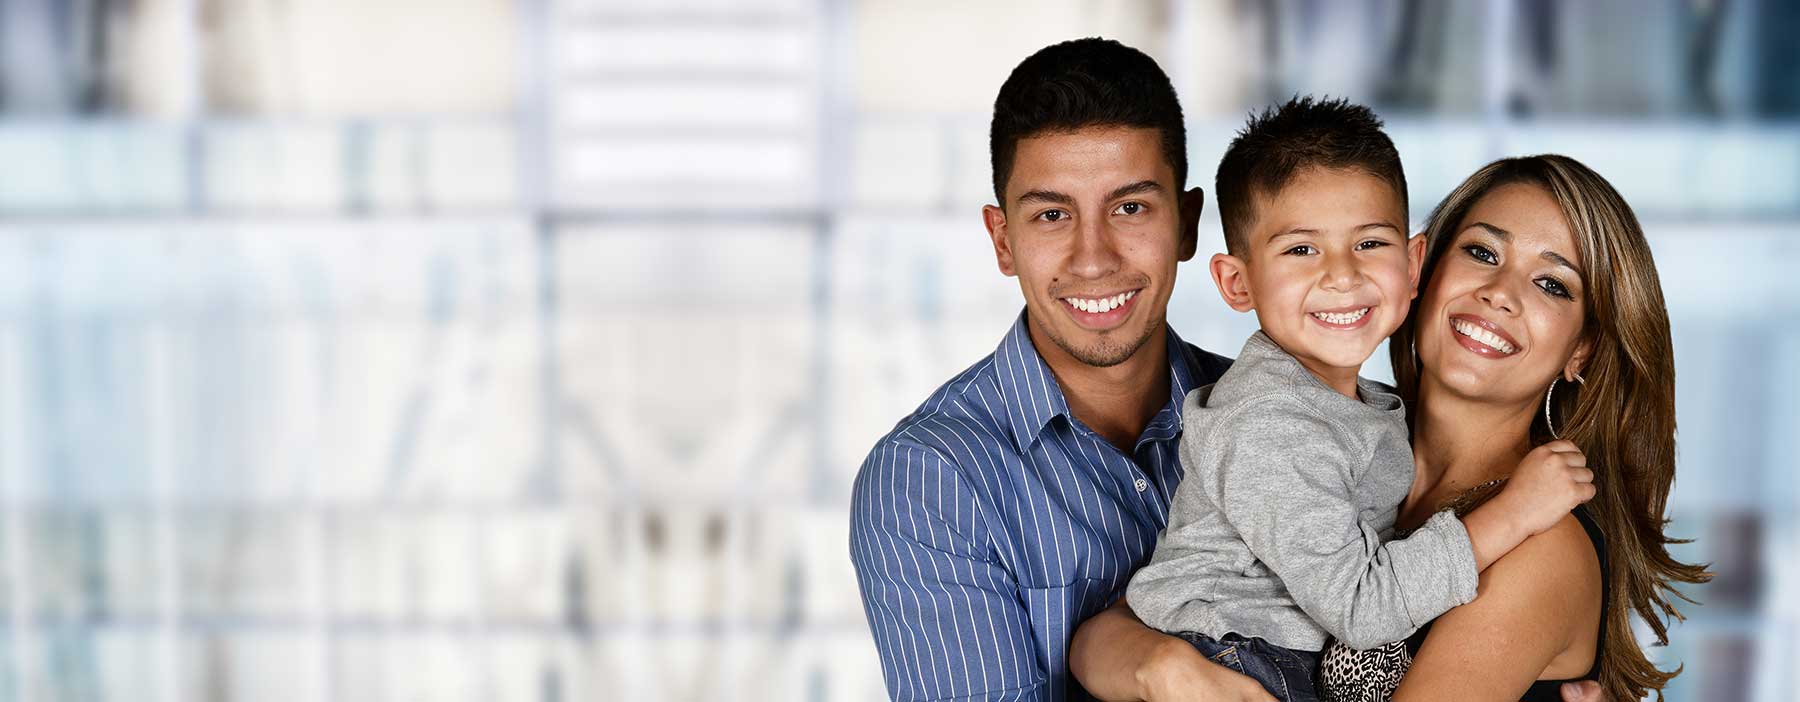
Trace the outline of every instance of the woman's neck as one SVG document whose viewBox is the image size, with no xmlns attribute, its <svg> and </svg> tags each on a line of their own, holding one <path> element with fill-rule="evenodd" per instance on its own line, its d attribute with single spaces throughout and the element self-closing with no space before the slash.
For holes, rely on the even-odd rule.
<svg viewBox="0 0 1800 702">
<path fill-rule="evenodd" d="M 1534 415 L 1532 405 L 1502 406 L 1476 402 L 1429 382 L 1421 384 L 1414 422 L 1412 443 L 1417 474 L 1407 501 L 1407 511 L 1424 510 L 1429 515 L 1428 507 L 1480 484 L 1510 475 L 1530 449 L 1530 430 Z"/>
</svg>

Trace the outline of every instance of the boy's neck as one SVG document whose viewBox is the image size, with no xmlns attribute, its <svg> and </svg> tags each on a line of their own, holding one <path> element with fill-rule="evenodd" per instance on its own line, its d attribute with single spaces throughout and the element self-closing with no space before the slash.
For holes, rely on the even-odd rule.
<svg viewBox="0 0 1800 702">
<path fill-rule="evenodd" d="M 1159 329 L 1130 357 L 1118 364 L 1107 367 L 1093 366 L 1074 358 L 1049 339 L 1043 338 L 1034 326 L 1028 325 L 1032 340 L 1060 386 L 1073 416 L 1129 456 L 1148 423 L 1168 402 L 1170 389 L 1169 352 L 1166 333 Z"/>
<path fill-rule="evenodd" d="M 1341 368 L 1325 365 L 1290 353 L 1306 370 L 1333 390 L 1353 399 L 1358 399 L 1358 388 L 1357 381 L 1359 368 Z"/>
</svg>

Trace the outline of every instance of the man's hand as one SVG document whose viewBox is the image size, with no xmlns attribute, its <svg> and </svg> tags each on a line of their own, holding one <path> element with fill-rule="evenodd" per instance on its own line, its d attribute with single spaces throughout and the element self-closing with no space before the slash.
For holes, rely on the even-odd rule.
<svg viewBox="0 0 1800 702">
<path fill-rule="evenodd" d="M 1169 637 L 1138 671 L 1138 681 L 1144 702 L 1279 702 L 1262 685 L 1253 679 L 1221 665 L 1210 662 L 1185 640 Z M 1590 702 L 1579 698 L 1576 702 Z"/>
<path fill-rule="evenodd" d="M 1603 702 L 1602 690 L 1598 683 L 1590 680 L 1562 684 L 1560 690 L 1561 696 L 1564 702 Z"/>
</svg>

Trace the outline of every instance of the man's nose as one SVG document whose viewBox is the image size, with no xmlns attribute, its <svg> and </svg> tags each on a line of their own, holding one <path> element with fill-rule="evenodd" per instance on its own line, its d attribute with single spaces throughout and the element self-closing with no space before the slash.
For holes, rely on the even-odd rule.
<svg viewBox="0 0 1800 702">
<path fill-rule="evenodd" d="M 1103 278 L 1116 272 L 1120 266 L 1121 258 L 1117 249 L 1117 239 L 1106 219 L 1086 219 L 1078 228 L 1070 261 L 1071 272 L 1080 278 Z"/>
</svg>

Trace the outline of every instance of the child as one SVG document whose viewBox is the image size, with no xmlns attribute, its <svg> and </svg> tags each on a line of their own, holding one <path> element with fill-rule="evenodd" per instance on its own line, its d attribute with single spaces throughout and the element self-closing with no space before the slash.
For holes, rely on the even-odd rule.
<svg viewBox="0 0 1800 702">
<path fill-rule="evenodd" d="M 1423 238 L 1408 240 L 1405 180 L 1397 153 L 1370 109 L 1342 101 L 1317 101 L 1300 97 L 1252 119 L 1230 146 L 1219 168 L 1216 185 L 1228 250 L 1211 261 L 1212 276 L 1227 304 L 1239 311 L 1255 310 L 1260 327 L 1221 380 L 1186 397 L 1180 453 L 1186 474 L 1172 501 L 1170 518 L 1149 564 L 1134 575 L 1126 593 L 1131 608 L 1149 626 L 1184 637 L 1210 658 L 1256 679 L 1284 701 L 1314 700 L 1313 678 L 1328 635 L 1358 650 L 1403 639 L 1423 624 L 1475 596 L 1479 571 L 1592 496 L 1592 474 L 1564 455 L 1572 446 L 1532 452 L 1501 493 L 1460 522 L 1448 511 L 1434 515 L 1405 539 L 1388 541 L 1415 474 L 1403 404 L 1389 389 L 1356 376 L 1363 362 L 1402 322 L 1417 294 Z"/>
</svg>

